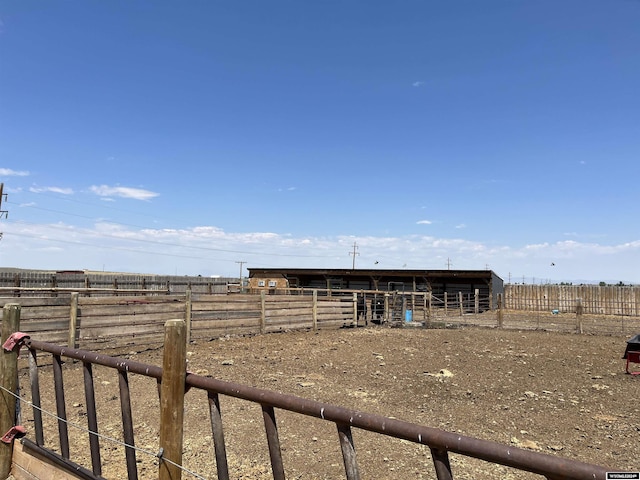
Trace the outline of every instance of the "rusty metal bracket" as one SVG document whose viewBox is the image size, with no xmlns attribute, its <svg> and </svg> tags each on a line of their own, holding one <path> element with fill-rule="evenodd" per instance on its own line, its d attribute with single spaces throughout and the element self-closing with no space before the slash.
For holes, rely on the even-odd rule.
<svg viewBox="0 0 640 480">
<path fill-rule="evenodd" d="M 26 435 L 26 430 L 24 426 L 19 425 L 13 426 L 10 430 L 5 433 L 0 440 L 4 443 L 9 444 L 16 438 L 21 438 Z"/>
</svg>

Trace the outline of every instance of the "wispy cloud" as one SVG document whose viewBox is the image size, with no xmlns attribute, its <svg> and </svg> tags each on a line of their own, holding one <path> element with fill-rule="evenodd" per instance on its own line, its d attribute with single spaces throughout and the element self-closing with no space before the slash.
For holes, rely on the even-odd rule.
<svg viewBox="0 0 640 480">
<path fill-rule="evenodd" d="M 462 224 L 459 224 L 454 227 L 457 229 L 462 229 L 466 228 L 466 226 L 463 222 Z"/>
<path fill-rule="evenodd" d="M 48 192 L 57 193 L 65 195 L 71 195 L 75 192 L 70 188 L 54 187 L 38 187 L 34 186 L 29 188 L 29 191 L 33 193 L 41 193 Z"/>
<path fill-rule="evenodd" d="M 353 260 L 348 253 L 355 241 L 359 246 L 358 266 L 380 264 L 387 268 L 401 268 L 406 264 L 410 268 L 441 269 L 451 261 L 455 269 L 484 269 L 487 265 L 505 280 L 512 277 L 543 278 L 559 275 L 555 280 L 585 279 L 598 281 L 612 279 L 630 281 L 638 278 L 635 266 L 640 260 L 640 240 L 619 244 L 586 243 L 569 240 L 514 246 L 488 244 L 456 238 L 441 238 L 425 235 L 367 237 L 342 236 L 300 237 L 270 232 L 228 232 L 215 226 L 164 229 L 138 228 L 98 220 L 92 228 L 82 228 L 62 223 L 39 225 L 23 222 L 8 222 L 3 225 L 4 233 L 3 243 L 15 265 L 27 268 L 56 268 L 61 264 L 82 268 L 104 268 L 105 250 L 109 255 L 109 268 L 119 271 L 144 272 L 162 274 L 175 272 L 178 259 L 181 271 L 193 274 L 218 274 L 231 275 L 236 271 L 238 254 L 253 266 L 321 268 L 341 268 L 351 265 Z M 59 252 L 52 257 L 49 250 L 56 248 Z M 556 263 L 551 272 L 550 263 Z M 568 271 L 572 277 L 564 278 Z"/>
<path fill-rule="evenodd" d="M 0 175 L 5 176 L 29 176 L 31 172 L 25 171 L 18 171 L 6 168 L 0 168 Z"/>
<path fill-rule="evenodd" d="M 418 224 L 428 225 L 432 224 L 432 221 L 428 220 L 422 220 L 415 222 Z"/>
<path fill-rule="evenodd" d="M 416 81 L 412 83 L 413 88 L 414 87 L 420 87 L 426 84 L 425 83 L 424 81 Z"/>
<path fill-rule="evenodd" d="M 143 189 L 129 187 L 111 186 L 105 185 L 95 186 L 96 185 L 90 187 L 91 192 L 101 197 L 116 197 L 127 198 L 147 201 L 160 195 L 158 193 Z"/>
</svg>

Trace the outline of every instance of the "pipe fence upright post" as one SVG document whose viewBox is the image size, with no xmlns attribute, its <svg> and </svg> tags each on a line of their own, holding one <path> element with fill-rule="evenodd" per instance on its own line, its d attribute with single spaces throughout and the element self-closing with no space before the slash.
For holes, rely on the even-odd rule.
<svg viewBox="0 0 640 480">
<path fill-rule="evenodd" d="M 500 293 L 497 296 L 497 314 L 498 326 L 499 328 L 503 328 L 503 317 L 504 313 L 503 308 L 503 295 L 504 294 Z"/>
<path fill-rule="evenodd" d="M 313 330 L 316 331 L 318 330 L 318 292 L 317 290 L 313 290 L 312 295 L 312 316 Z"/>
<path fill-rule="evenodd" d="M 260 334 L 266 334 L 266 293 L 263 289 L 260 294 Z"/>
<path fill-rule="evenodd" d="M 72 349 L 76 349 L 76 335 L 77 331 L 78 309 L 78 304 L 79 292 L 72 292 L 70 299 L 70 319 L 69 326 L 68 347 Z"/>
<path fill-rule="evenodd" d="M 181 467 L 182 461 L 185 382 L 186 374 L 186 325 L 184 320 L 167 320 L 165 327 L 163 362 L 160 402 L 161 413 L 160 424 L 160 442 L 161 454 L 159 464 L 159 480 L 180 480 L 182 472 Z"/>
<path fill-rule="evenodd" d="M 190 344 L 191 338 L 191 330 L 192 308 L 192 289 L 190 284 L 185 293 L 185 311 L 186 333 L 186 345 Z"/>
<path fill-rule="evenodd" d="M 0 406 L 0 436 L 15 426 L 16 416 L 16 398 L 8 392 L 16 393 L 18 385 L 17 378 L 17 351 L 7 352 L 3 349 L 0 355 L 0 385 L 5 389 L 0 392 L 1 405 Z M 15 332 L 19 331 L 20 323 L 20 304 L 10 303 L 5 305 L 3 312 L 3 316 L 1 332 L 1 342 L 2 344 Z M 0 443 L 0 478 L 4 479 L 10 475 L 13 450 L 13 442 L 8 444 Z"/>
</svg>

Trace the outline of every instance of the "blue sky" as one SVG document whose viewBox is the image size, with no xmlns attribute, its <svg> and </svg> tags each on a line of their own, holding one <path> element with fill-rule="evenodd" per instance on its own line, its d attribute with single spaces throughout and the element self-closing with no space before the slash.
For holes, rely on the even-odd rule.
<svg viewBox="0 0 640 480">
<path fill-rule="evenodd" d="M 356 268 L 492 269 L 506 281 L 619 281 L 640 283 L 640 222 L 637 218 L 640 138 L 640 1 L 622 0 L 281 1 L 60 1 L 0 1 L 0 180 L 4 185 L 6 218 L 0 219 L 0 266 L 51 269 L 82 269 L 189 275 L 237 275 L 240 267 L 304 267 L 351 268 L 353 244 L 357 244 Z"/>
</svg>

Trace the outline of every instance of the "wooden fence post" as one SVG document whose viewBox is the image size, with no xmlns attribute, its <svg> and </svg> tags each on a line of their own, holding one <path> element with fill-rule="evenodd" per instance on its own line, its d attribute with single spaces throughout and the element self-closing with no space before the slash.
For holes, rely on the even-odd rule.
<svg viewBox="0 0 640 480">
<path fill-rule="evenodd" d="M 190 344 L 191 338 L 191 328 L 192 306 L 192 290 L 190 284 L 186 291 L 185 300 L 185 312 L 186 334 L 186 341 L 187 345 Z"/>
<path fill-rule="evenodd" d="M 353 292 L 353 321 L 356 327 L 358 326 L 358 296 L 357 292 Z"/>
<path fill-rule="evenodd" d="M 415 319 L 416 306 L 416 302 L 415 295 L 416 295 L 415 291 L 413 292 L 411 292 L 411 303 L 412 317 L 412 321 L 416 320 Z"/>
<path fill-rule="evenodd" d="M 15 274 L 14 279 L 14 285 L 16 289 L 13 294 L 14 297 L 20 297 L 21 293 L 20 286 L 21 288 L 21 278 L 20 274 Z"/>
<path fill-rule="evenodd" d="M 464 305 L 463 294 L 460 290 L 460 292 L 458 292 L 458 297 L 460 314 L 461 318 L 464 314 Z"/>
<path fill-rule="evenodd" d="M 583 306 L 582 299 L 577 297 L 576 302 L 576 320 L 577 324 L 576 327 L 577 331 L 579 334 L 583 334 L 583 317 L 582 319 L 583 311 Z"/>
<path fill-rule="evenodd" d="M 503 294 L 498 292 L 497 297 L 497 313 L 498 327 L 501 328 L 503 327 Z"/>
<path fill-rule="evenodd" d="M 3 349 L 0 355 L 0 385 L 4 388 L 0 393 L 1 404 L 0 407 L 0 435 L 4 435 L 8 431 L 15 425 L 16 415 L 16 398 L 11 394 L 16 393 L 18 385 L 17 376 L 17 351 L 7 352 Z M 20 323 L 20 310 L 21 308 L 19 304 L 10 303 L 5 305 L 3 312 L 3 318 L 0 338 L 3 345 L 9 336 L 15 332 L 19 331 Z M 0 442 L 0 478 L 5 479 L 10 475 L 13 450 L 13 442 L 7 444 Z"/>
<path fill-rule="evenodd" d="M 474 312 L 477 316 L 479 313 L 479 295 L 480 297 L 479 289 L 475 289 L 474 292 Z"/>
<path fill-rule="evenodd" d="M 384 307 L 383 322 L 387 322 L 391 320 L 390 318 L 389 309 L 390 309 L 389 302 L 389 295 L 388 293 L 384 293 Z"/>
<path fill-rule="evenodd" d="M 446 291 L 444 293 L 444 314 L 446 318 L 448 315 L 448 295 Z"/>
<path fill-rule="evenodd" d="M 265 290 L 262 290 L 260 294 L 261 309 L 260 320 L 260 333 L 265 335 L 266 331 L 266 294 Z"/>
<path fill-rule="evenodd" d="M 167 320 L 165 327 L 163 362 L 160 402 L 160 441 L 161 455 L 159 465 L 159 480 L 180 480 L 182 476 L 182 471 L 180 467 L 182 463 L 185 381 L 186 373 L 186 325 L 184 320 Z"/>
<path fill-rule="evenodd" d="M 52 297 L 56 297 L 58 296 L 57 289 L 57 281 L 56 276 L 54 273 L 51 277 L 51 291 L 52 291 L 51 295 Z"/>
<path fill-rule="evenodd" d="M 317 290 L 313 290 L 312 301 L 312 316 L 313 330 L 317 332 L 318 326 L 318 292 Z"/>
<path fill-rule="evenodd" d="M 68 347 L 72 349 L 76 349 L 76 342 L 78 315 L 78 304 L 79 292 L 72 292 L 70 299 L 70 319 L 69 326 Z"/>
</svg>

